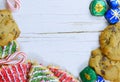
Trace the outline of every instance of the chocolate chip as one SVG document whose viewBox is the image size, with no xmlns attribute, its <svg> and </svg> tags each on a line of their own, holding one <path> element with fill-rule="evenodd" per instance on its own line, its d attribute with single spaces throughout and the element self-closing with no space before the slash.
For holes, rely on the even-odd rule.
<svg viewBox="0 0 120 82">
<path fill-rule="evenodd" d="M 10 15 L 7 16 L 10 17 Z"/>
<path fill-rule="evenodd" d="M 118 30 L 120 31 L 119 27 Z"/>
<path fill-rule="evenodd" d="M 3 17 L 3 14 L 0 15 Z"/>
<path fill-rule="evenodd" d="M 105 71 L 103 70 L 101 70 L 101 72 L 104 76 L 105 75 Z"/>
<path fill-rule="evenodd" d="M 15 30 L 15 37 L 19 36 L 18 35 L 18 34 Z"/>
<path fill-rule="evenodd" d="M 91 58 L 95 58 L 92 54 Z"/>
<path fill-rule="evenodd" d="M 4 34 L 4 32 L 1 32 L 1 34 Z"/>
<path fill-rule="evenodd" d="M 114 25 L 112 28 L 111 26 L 111 31 L 114 32 L 116 32 L 116 27 Z"/>
<path fill-rule="evenodd" d="M 104 41 L 108 44 L 111 42 L 109 41 L 111 40 L 107 39 Z"/>
<path fill-rule="evenodd" d="M 15 32 L 15 28 L 14 27 L 13 32 Z"/>
<path fill-rule="evenodd" d="M 13 23 L 14 23 L 13 19 L 12 22 Z"/>
<path fill-rule="evenodd" d="M 102 61 L 106 61 L 106 57 L 104 55 L 102 58 Z"/>
</svg>

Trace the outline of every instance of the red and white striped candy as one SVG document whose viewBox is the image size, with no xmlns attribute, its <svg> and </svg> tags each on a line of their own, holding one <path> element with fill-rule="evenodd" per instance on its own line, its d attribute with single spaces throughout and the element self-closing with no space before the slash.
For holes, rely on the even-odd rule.
<svg viewBox="0 0 120 82">
<path fill-rule="evenodd" d="M 10 11 L 14 12 L 20 9 L 21 5 L 20 1 L 18 0 L 8 0 L 6 1 L 7 3 L 7 7 Z M 14 5 L 13 2 L 12 1 L 14 1 Z"/>
<path fill-rule="evenodd" d="M 8 64 L 6 65 L 11 64 L 13 64 L 24 63 L 26 59 L 26 54 L 23 52 L 17 52 L 13 54 L 8 56 L 8 57 L 4 59 L 0 59 L 0 65 L 3 65 Z"/>
</svg>

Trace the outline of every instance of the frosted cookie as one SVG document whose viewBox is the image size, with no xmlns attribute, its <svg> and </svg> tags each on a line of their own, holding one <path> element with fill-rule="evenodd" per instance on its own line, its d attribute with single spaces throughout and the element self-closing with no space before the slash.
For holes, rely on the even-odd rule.
<svg viewBox="0 0 120 82">
<path fill-rule="evenodd" d="M 5 46 L 0 46 L 0 59 L 2 59 L 8 56 L 9 55 L 10 55 L 16 52 L 17 51 L 19 51 L 19 46 L 17 42 L 16 41 L 12 41 L 10 42 Z"/>
<path fill-rule="evenodd" d="M 16 23 L 12 16 L 11 12 L 7 10 L 0 10 L 0 46 L 5 46 L 6 45 L 13 40 L 14 40 L 20 35 L 20 31 L 17 24 Z"/>
<path fill-rule="evenodd" d="M 102 53 L 100 49 L 95 49 L 97 50 L 92 51 L 92 54 L 89 62 L 89 66 L 93 68 L 96 72 L 97 74 L 102 76 L 103 77 L 107 80 L 113 81 L 114 82 L 116 80 L 119 82 L 120 82 L 120 61 L 113 61 L 108 58 L 104 55 Z"/>
<path fill-rule="evenodd" d="M 0 70 L 0 82 L 27 82 L 27 73 L 28 67 L 27 69 L 27 64 L 18 64 L 14 65 L 2 66 Z"/>
<path fill-rule="evenodd" d="M 48 66 L 49 70 L 51 70 L 52 74 L 53 72 L 55 76 L 58 77 L 60 82 L 79 82 L 76 78 L 72 76 L 73 75 L 63 70 L 56 66 Z"/>
<path fill-rule="evenodd" d="M 54 76 L 53 75 L 52 71 L 51 73 L 50 70 L 45 67 L 41 65 L 32 65 L 31 70 L 30 68 L 29 78 L 29 82 L 59 82 L 59 80 Z"/>
</svg>

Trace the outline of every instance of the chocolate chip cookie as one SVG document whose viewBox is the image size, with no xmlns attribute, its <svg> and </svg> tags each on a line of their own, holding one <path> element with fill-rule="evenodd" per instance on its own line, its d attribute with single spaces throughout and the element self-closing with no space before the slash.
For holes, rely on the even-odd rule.
<svg viewBox="0 0 120 82">
<path fill-rule="evenodd" d="M 104 55 L 102 53 L 100 49 L 95 49 L 97 50 L 92 51 L 92 54 L 89 61 L 89 66 L 93 68 L 95 69 L 93 70 L 95 70 L 97 74 L 102 76 L 107 80 L 109 80 L 114 82 L 118 81 L 116 82 L 120 82 L 120 61 L 113 61 L 108 58 Z"/>
<path fill-rule="evenodd" d="M 17 24 L 16 23 L 12 16 L 11 12 L 8 10 L 0 10 L 0 46 L 5 46 L 6 45 L 13 40 L 14 40 L 19 36 L 20 32 L 20 31 Z"/>
<path fill-rule="evenodd" d="M 100 47 L 102 51 L 104 54 L 105 55 L 112 60 L 120 60 L 120 23 L 118 23 L 114 25 L 109 25 L 109 26 L 105 28 L 105 30 L 101 33 L 100 38 Z"/>
</svg>

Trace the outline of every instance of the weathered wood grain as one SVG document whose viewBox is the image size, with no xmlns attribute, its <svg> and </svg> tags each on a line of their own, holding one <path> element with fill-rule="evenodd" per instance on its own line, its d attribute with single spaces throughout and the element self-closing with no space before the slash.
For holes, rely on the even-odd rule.
<svg viewBox="0 0 120 82">
<path fill-rule="evenodd" d="M 78 76 L 79 72 L 88 64 L 89 57 L 91 53 L 92 50 L 98 48 L 99 46 L 99 35 L 102 30 L 107 26 L 107 23 L 104 17 L 95 17 L 90 15 L 89 9 L 89 5 L 91 1 L 92 0 L 21 0 L 22 6 L 19 12 L 13 13 L 13 15 L 20 28 L 21 32 L 21 36 L 17 39 L 21 47 L 21 51 L 23 51 L 27 53 L 28 57 L 28 59 L 36 60 L 40 62 L 40 63 L 49 64 L 54 64 L 59 65 L 71 72 L 73 75 Z M 5 8 L 5 4 L 0 4 L 0 9 L 4 9 Z M 0 0 L 0 3 L 5 3 L 5 0 Z"/>
<path fill-rule="evenodd" d="M 20 38 L 18 40 L 21 46 L 21 51 L 23 51 L 27 53 L 29 59 L 38 60 L 38 61 L 43 63 L 43 61 L 48 64 L 52 64 L 59 65 L 67 69 L 76 76 L 78 76 L 79 72 L 80 71 L 81 71 L 83 67 L 87 65 L 89 57 L 91 53 L 91 49 L 92 50 L 98 47 L 98 39 L 99 33 L 79 33 L 57 34 L 34 34 L 30 33 L 32 34 L 21 34 Z M 88 37 L 89 35 L 89 39 Z"/>
</svg>

